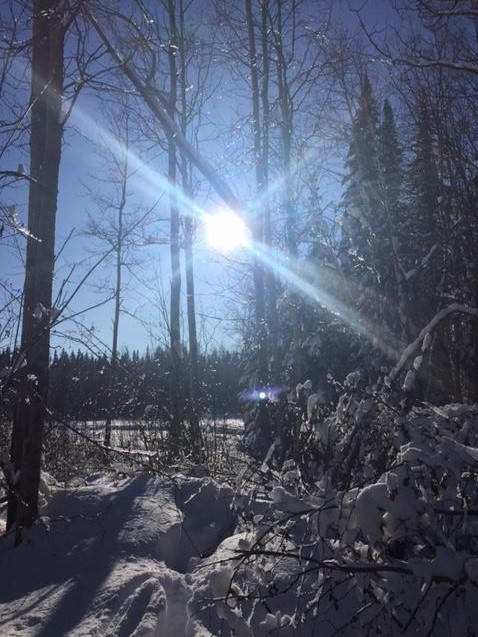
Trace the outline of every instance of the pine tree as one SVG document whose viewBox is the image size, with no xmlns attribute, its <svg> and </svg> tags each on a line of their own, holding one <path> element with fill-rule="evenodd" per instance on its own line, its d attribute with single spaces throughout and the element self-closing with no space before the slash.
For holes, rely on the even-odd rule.
<svg viewBox="0 0 478 637">
<path fill-rule="evenodd" d="M 408 249 L 406 231 L 407 223 L 403 192 L 404 177 L 403 172 L 402 151 L 399 143 L 393 110 L 387 98 L 383 104 L 382 118 L 379 131 L 379 144 L 378 155 L 381 181 L 380 188 L 382 223 L 376 225 L 382 232 L 376 231 L 380 255 L 378 261 L 383 294 L 387 300 L 386 314 L 387 323 L 404 345 L 413 334 L 409 312 L 410 300 L 406 277 L 406 270 L 409 265 L 406 261 L 406 253 Z"/>
<path fill-rule="evenodd" d="M 382 124 L 379 119 L 377 106 L 369 79 L 365 77 L 356 115 L 352 123 L 351 141 L 346 166 L 347 174 L 344 180 L 346 187 L 343 199 L 344 216 L 340 254 L 344 274 L 361 319 L 363 331 L 368 334 L 368 339 L 388 357 L 395 357 L 399 348 L 396 309 L 398 299 L 397 284 L 397 265 L 394 259 L 393 228 L 399 208 L 400 172 L 400 154 L 391 107 L 386 105 Z"/>
<path fill-rule="evenodd" d="M 390 215 L 393 222 L 398 221 L 399 217 L 401 198 L 401 189 L 403 180 L 402 169 L 402 152 L 399 144 L 394 115 L 393 110 L 388 99 L 385 99 L 383 107 L 382 116 L 379 133 L 379 147 L 378 151 L 382 180 L 382 190 L 385 207 L 390 211 Z"/>
<path fill-rule="evenodd" d="M 416 257 L 422 258 L 435 242 L 437 237 L 440 188 L 440 183 L 434 151 L 434 144 L 430 114 L 426 96 L 422 95 L 419 100 L 418 109 L 418 118 L 413 148 L 414 158 L 410 166 L 408 176 L 410 203 L 412 213 L 409 217 L 409 227 L 410 233 L 413 237 L 413 244 Z"/>
<path fill-rule="evenodd" d="M 439 291 L 443 274 L 442 269 L 436 262 L 436 256 L 432 258 L 434 246 L 440 244 L 440 215 L 441 187 L 435 151 L 434 127 L 431 116 L 427 94 L 423 93 L 418 97 L 416 126 L 411 144 L 413 157 L 408 169 L 407 180 L 407 201 L 408 207 L 407 224 L 410 266 L 415 273 L 411 293 L 411 319 L 417 332 L 433 317 L 440 307 L 440 296 Z M 454 391 L 450 377 L 455 364 L 450 358 L 452 351 L 457 351 L 455 328 L 451 327 L 451 332 L 447 334 L 447 327 L 441 330 L 428 356 L 428 364 L 422 371 L 417 391 L 426 398 L 430 391 L 437 396 L 443 393 L 452 395 Z M 442 250 L 435 250 L 436 255 L 443 254 Z"/>
<path fill-rule="evenodd" d="M 434 148 L 433 129 L 426 95 L 422 94 L 419 99 L 417 121 L 414 139 L 412 143 L 413 159 L 410 164 L 407 177 L 408 187 L 408 205 L 407 226 L 410 261 L 410 267 L 416 267 L 418 273 L 415 278 L 414 321 L 418 329 L 430 319 L 438 308 L 437 301 L 437 291 L 441 275 L 438 267 L 422 267 L 424 262 L 439 239 L 440 182 Z"/>
<path fill-rule="evenodd" d="M 366 275 L 370 273 L 369 265 L 372 257 L 373 226 L 378 216 L 379 208 L 379 198 L 378 131 L 378 112 L 369 77 L 365 76 L 356 114 L 352 126 L 351 140 L 346 165 L 347 174 L 344 180 L 346 187 L 343 199 L 344 218 L 342 233 L 341 259 L 348 274 L 352 273 Z"/>
</svg>

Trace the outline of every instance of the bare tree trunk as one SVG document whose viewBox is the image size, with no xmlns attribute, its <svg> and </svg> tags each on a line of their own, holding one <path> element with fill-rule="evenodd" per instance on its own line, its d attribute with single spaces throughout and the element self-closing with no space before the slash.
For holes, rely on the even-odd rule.
<svg viewBox="0 0 478 637">
<path fill-rule="evenodd" d="M 193 247 L 194 221 L 190 214 L 186 214 L 184 221 L 184 241 L 188 330 L 189 352 L 189 422 L 191 437 L 193 458 L 197 461 L 202 460 L 200 423 L 199 410 L 199 389 L 198 348 L 195 299 L 194 261 Z M 180 91 L 181 107 L 181 116 L 180 121 L 181 131 L 185 138 L 187 133 L 187 100 L 186 95 L 187 77 L 185 41 L 185 13 L 183 0 L 180 0 L 179 13 L 181 81 Z M 182 150 L 181 158 L 182 186 L 188 196 L 193 197 L 190 175 L 190 168 L 186 154 Z"/>
<path fill-rule="evenodd" d="M 254 148 L 256 186 L 259 193 L 264 188 L 264 171 L 261 140 L 260 99 L 258 67 L 258 58 L 256 48 L 252 4 L 252 0 L 245 0 L 245 7 L 248 35 L 249 70 L 251 77 L 251 87 Z M 257 350 L 256 368 L 258 385 L 264 385 L 269 381 L 268 365 L 266 311 L 264 265 L 255 257 L 253 269 Z M 264 243 L 264 215 L 262 210 L 257 210 L 252 225 L 253 240 L 259 243 Z"/>
<path fill-rule="evenodd" d="M 16 522 L 18 531 L 16 541 L 21 542 L 21 528 L 31 526 L 38 513 L 38 488 L 40 476 L 43 431 L 49 378 L 49 359 L 51 312 L 58 182 L 61 151 L 62 128 L 60 118 L 63 81 L 64 15 L 59 0 L 33 0 L 33 24 L 31 86 L 30 172 L 32 179 L 29 183 L 28 223 L 31 234 L 27 244 L 21 348 L 26 363 L 19 374 L 18 395 L 14 419 L 11 448 L 11 459 L 15 472 L 20 471 L 16 497 L 11 494 L 8 507 L 8 529 Z"/>
<path fill-rule="evenodd" d="M 172 273 L 171 278 L 170 319 L 170 348 L 171 362 L 170 385 L 170 403 L 171 423 L 170 434 L 173 453 L 177 452 L 180 439 L 183 412 L 181 383 L 182 379 L 181 337 L 180 330 L 180 301 L 181 281 L 180 258 L 180 217 L 177 197 L 175 191 L 177 184 L 177 153 L 175 136 L 169 133 L 168 140 L 168 177 L 171 185 L 170 206 L 170 253 Z M 177 43 L 177 33 L 174 0 L 168 0 L 169 33 L 170 43 L 168 54 L 170 81 L 169 104 L 169 115 L 174 121 L 177 105 L 177 70 L 176 65 Z"/>
<path fill-rule="evenodd" d="M 261 42 L 262 64 L 261 101 L 262 105 L 261 150 L 261 156 L 263 175 L 263 190 L 266 194 L 269 187 L 269 149 L 270 115 L 269 90 L 270 76 L 270 55 L 268 31 L 267 6 L 268 0 L 261 0 Z M 278 342 L 279 338 L 279 329 L 277 311 L 277 282 L 273 269 L 268 269 L 265 273 L 266 305 L 267 324 L 269 337 L 268 350 L 270 361 L 270 380 L 273 385 L 278 384 L 280 377 L 280 359 Z M 271 248 L 273 243 L 271 209 L 267 195 L 263 198 L 264 214 L 264 243 Z"/>
<path fill-rule="evenodd" d="M 108 385 L 107 408 L 105 427 L 105 445 L 109 447 L 111 443 L 111 424 L 115 407 L 114 400 L 114 393 L 117 374 L 118 362 L 118 339 L 121 304 L 122 265 L 123 255 L 123 217 L 126 204 L 126 192 L 128 169 L 128 156 L 126 150 L 124 164 L 122 168 L 124 171 L 122 176 L 121 191 L 121 196 L 118 208 L 118 222 L 116 250 L 116 262 L 115 299 L 115 306 L 113 322 L 113 331 L 111 355 L 109 371 Z"/>
<path fill-rule="evenodd" d="M 275 35 L 276 68 L 278 88 L 278 98 L 281 115 L 282 169 L 285 180 L 285 190 L 283 201 L 286 223 L 286 241 L 289 254 L 295 261 L 298 254 L 296 218 L 294 207 L 292 183 L 291 164 L 293 120 L 293 107 L 290 92 L 287 71 L 288 67 L 284 52 L 283 39 L 284 26 L 282 15 L 283 0 L 276 0 L 277 6 L 277 25 L 274 31 Z M 301 345 L 300 307 L 301 301 L 300 296 L 290 287 L 288 291 L 289 302 L 291 311 L 292 331 L 292 348 L 294 365 L 289 374 L 292 387 L 298 382 L 303 381 L 303 367 Z M 296 2 L 292 0 L 288 8 L 295 24 Z"/>
<path fill-rule="evenodd" d="M 201 439 L 199 409 L 199 382 L 198 359 L 198 348 L 196 318 L 195 301 L 195 295 L 193 241 L 193 220 L 188 216 L 185 220 L 185 241 L 186 277 L 187 311 L 188 327 L 189 349 L 189 417 L 192 441 L 193 445 L 193 454 L 198 461 L 201 455 Z"/>
</svg>

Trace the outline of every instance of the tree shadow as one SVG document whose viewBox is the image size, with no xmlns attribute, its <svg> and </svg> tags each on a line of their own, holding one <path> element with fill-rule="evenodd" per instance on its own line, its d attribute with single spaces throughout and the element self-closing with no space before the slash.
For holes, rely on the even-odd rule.
<svg viewBox="0 0 478 637">
<path fill-rule="evenodd" d="M 30 539 L 16 549 L 2 555 L 2 581 L 9 583 L 8 590 L 0 591 L 0 602 L 7 604 L 45 588 L 56 585 L 65 587 L 68 581 L 69 586 L 37 633 L 37 637 L 55 637 L 68 634 L 83 618 L 102 584 L 107 579 L 117 562 L 118 554 L 135 554 L 143 555 L 145 549 L 133 545 L 119 536 L 127 523 L 134 518 L 134 505 L 136 498 L 143 496 L 148 482 L 154 485 L 155 478 L 139 475 L 130 480 L 110 495 L 104 493 L 104 487 L 85 489 L 74 492 L 58 492 L 47 507 L 52 527 L 50 531 L 35 528 Z M 45 593 L 41 593 L 34 602 L 28 602 L 28 610 L 33 610 L 45 602 Z"/>
</svg>

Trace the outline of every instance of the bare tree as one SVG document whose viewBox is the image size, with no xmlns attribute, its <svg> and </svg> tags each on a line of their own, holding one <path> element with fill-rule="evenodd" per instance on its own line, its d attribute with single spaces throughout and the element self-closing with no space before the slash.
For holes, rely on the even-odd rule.
<svg viewBox="0 0 478 637">
<path fill-rule="evenodd" d="M 106 142 L 101 145 L 100 155 L 104 158 L 108 168 L 105 176 L 97 177 L 99 184 L 107 189 L 105 193 L 98 189 L 90 190 L 90 194 L 97 207 L 94 214 L 89 215 L 87 234 L 102 242 L 114 259 L 114 275 L 110 298 L 114 300 L 111 349 L 109 357 L 107 392 L 107 406 L 105 428 L 105 446 L 111 446 L 111 423 L 119 406 L 116 402 L 119 349 L 118 345 L 120 320 L 121 313 L 124 309 L 124 272 L 127 268 L 131 273 L 139 264 L 137 253 L 140 247 L 155 243 L 166 243 L 166 238 L 150 237 L 147 228 L 151 222 L 152 208 L 142 211 L 137 204 L 131 202 L 128 187 L 131 178 L 135 171 L 130 165 L 131 146 L 130 141 L 130 113 L 128 101 L 123 99 L 117 108 L 108 109 L 111 132 L 107 132 L 107 139 L 114 139 L 113 148 Z"/>
<path fill-rule="evenodd" d="M 189 398 L 188 413 L 193 456 L 198 460 L 202 459 L 199 405 L 200 396 L 199 361 L 199 352 L 196 317 L 195 283 L 194 266 L 194 252 L 193 248 L 196 220 L 192 210 L 186 210 L 183 217 L 184 221 L 184 245 L 186 288 L 186 298 L 189 353 Z M 179 123 L 182 134 L 186 137 L 195 117 L 201 110 L 203 100 L 193 99 L 193 105 L 188 102 L 189 77 L 188 56 L 194 56 L 198 53 L 192 45 L 188 42 L 189 38 L 186 28 L 186 10 L 183 0 L 180 0 L 178 15 L 179 26 L 178 31 L 178 49 L 180 69 L 179 96 Z M 188 198 L 192 201 L 194 197 L 192 178 L 193 168 L 186 154 L 182 150 L 180 168 L 183 189 Z M 210 65 L 210 58 L 205 66 L 200 63 L 198 69 L 198 87 L 194 94 L 203 91 Z"/>
<path fill-rule="evenodd" d="M 21 528 L 32 524 L 37 515 L 43 428 L 45 416 L 45 405 L 48 391 L 50 326 L 53 320 L 52 293 L 57 198 L 62 132 L 61 116 L 64 69 L 64 38 L 71 17 L 63 5 L 54 0 L 34 0 L 32 14 L 32 41 L 30 157 L 30 172 L 32 179 L 29 184 L 28 227 L 33 236 L 28 238 L 27 248 L 21 345 L 24 361 L 18 383 L 18 395 L 12 435 L 11 459 L 14 470 L 19 475 L 15 494 L 10 494 L 8 513 L 8 528 L 17 523 L 17 542 L 21 541 Z"/>
</svg>

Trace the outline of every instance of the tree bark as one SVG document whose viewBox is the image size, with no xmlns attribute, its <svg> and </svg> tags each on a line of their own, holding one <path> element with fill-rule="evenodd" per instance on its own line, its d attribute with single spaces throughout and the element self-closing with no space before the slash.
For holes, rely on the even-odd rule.
<svg viewBox="0 0 478 637">
<path fill-rule="evenodd" d="M 194 460 L 200 462 L 203 458 L 199 408 L 199 379 L 198 358 L 199 352 L 197 336 L 195 292 L 193 240 L 195 223 L 191 212 L 187 211 L 184 220 L 184 241 L 187 311 L 189 354 L 189 407 L 188 411 L 190 432 L 192 448 L 191 452 Z M 183 0 L 179 1 L 179 48 L 181 71 L 180 98 L 181 108 L 180 125 L 182 134 L 187 138 L 188 119 L 187 114 L 187 72 L 185 42 L 185 12 Z M 182 150 L 181 160 L 182 186 L 188 197 L 193 197 L 191 178 L 191 168 L 186 155 Z"/>
<path fill-rule="evenodd" d="M 171 185 L 170 206 L 170 247 L 171 269 L 170 322 L 170 348 L 171 362 L 170 385 L 170 412 L 171 416 L 170 431 L 171 453 L 177 453 L 181 435 L 182 417 L 182 366 L 180 320 L 180 296 L 181 286 L 180 251 L 180 219 L 178 201 L 175 190 L 177 186 L 177 155 L 176 140 L 174 134 L 168 134 L 168 177 Z M 170 81 L 169 102 L 169 115 L 174 121 L 177 105 L 177 69 L 176 64 L 177 42 L 177 32 L 174 0 L 168 0 L 167 6 L 168 10 L 170 44 L 168 53 Z"/>
<path fill-rule="evenodd" d="M 277 8 L 277 23 L 275 33 L 274 45 L 276 56 L 276 70 L 278 90 L 278 99 L 281 116 L 281 124 L 280 128 L 282 147 L 282 170 L 285 181 L 285 189 L 283 197 L 283 206 L 285 214 L 286 232 L 286 242 L 289 255 L 294 262 L 297 258 L 298 252 L 297 227 L 292 184 L 292 162 L 291 158 L 292 150 L 293 118 L 294 113 L 289 84 L 287 60 L 285 56 L 283 38 L 284 28 L 282 12 L 283 0 L 276 0 Z M 302 302 L 300 296 L 289 286 L 288 293 L 292 325 L 292 338 L 293 368 L 289 370 L 289 382 L 293 388 L 298 382 L 303 382 L 302 331 L 300 318 L 301 314 L 300 307 Z M 289 9 L 295 20 L 296 2 L 293 0 Z"/>
<path fill-rule="evenodd" d="M 121 194 L 118 209 L 118 222 L 116 252 L 115 300 L 115 305 L 113 321 L 113 330 L 111 356 L 109 370 L 107 405 L 107 410 L 105 426 L 105 446 L 109 447 L 111 443 L 111 425 L 114 411 L 117 406 L 114 403 L 114 396 L 118 365 L 118 342 L 121 302 L 122 271 L 123 261 L 123 243 L 124 239 L 123 224 L 123 220 L 126 203 L 126 191 L 128 175 L 128 143 L 126 149 L 124 163 L 122 170 Z"/>
<path fill-rule="evenodd" d="M 269 90 L 270 80 L 270 52 L 268 32 L 268 0 L 261 0 L 261 44 L 262 62 L 261 101 L 262 106 L 261 147 L 263 193 L 267 193 L 269 189 L 269 162 L 270 110 Z M 270 381 L 272 385 L 278 385 L 280 378 L 280 367 L 281 363 L 279 349 L 279 327 L 277 311 L 277 282 L 273 269 L 267 269 L 265 273 L 266 307 L 267 324 L 269 337 L 268 346 L 268 353 L 270 361 Z M 264 244 L 272 249 L 273 241 L 271 208 L 268 196 L 262 198 L 262 204 L 264 208 Z"/>
<path fill-rule="evenodd" d="M 57 0 L 34 0 L 32 16 L 33 23 L 31 84 L 30 172 L 32 179 L 29 184 L 28 223 L 30 234 L 27 245 L 21 347 L 25 362 L 18 379 L 18 394 L 12 433 L 11 458 L 15 472 L 19 472 L 15 494 L 10 494 L 7 525 L 17 524 L 17 543 L 21 541 L 21 528 L 31 526 L 38 513 L 38 490 L 40 475 L 43 431 L 49 378 L 49 358 L 53 272 L 58 183 L 61 151 L 62 127 L 60 120 L 64 67 L 63 55 L 65 31 L 62 3 Z"/>
<path fill-rule="evenodd" d="M 256 187 L 258 192 L 262 192 L 264 185 L 264 165 L 262 155 L 260 111 L 260 98 L 258 68 L 258 60 L 255 39 L 253 13 L 251 0 L 245 0 L 245 8 L 248 36 L 249 69 L 251 77 L 252 119 L 254 149 Z M 256 363 L 257 385 L 262 386 L 269 381 L 268 365 L 266 313 L 265 282 L 264 265 L 255 256 L 253 269 L 257 355 Z M 255 210 L 251 226 L 254 241 L 260 244 L 264 242 L 264 214 L 262 208 Z"/>
</svg>

